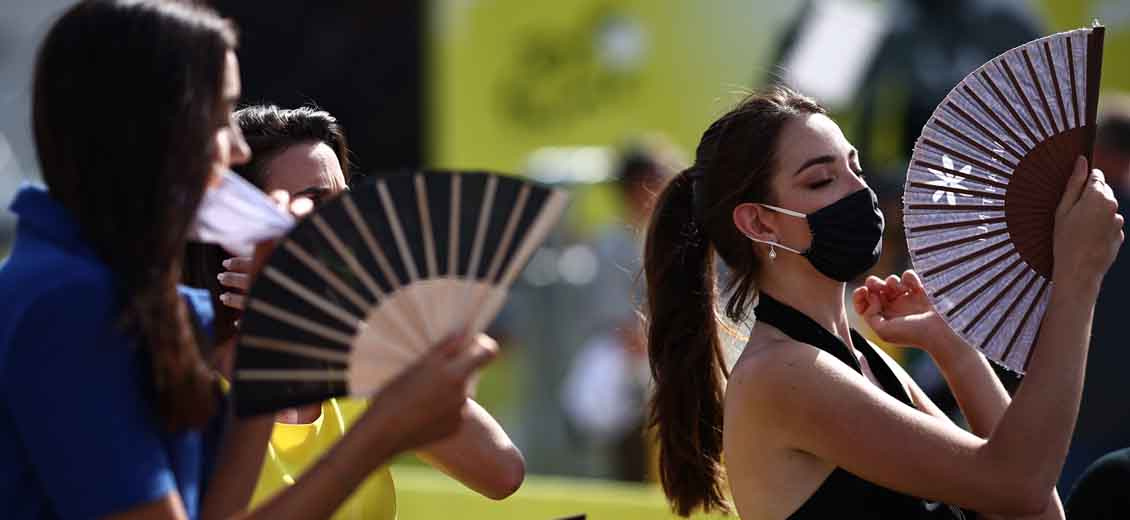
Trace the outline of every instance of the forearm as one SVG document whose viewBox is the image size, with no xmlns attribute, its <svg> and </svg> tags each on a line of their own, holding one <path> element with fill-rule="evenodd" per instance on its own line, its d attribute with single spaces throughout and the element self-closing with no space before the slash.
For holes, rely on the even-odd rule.
<svg viewBox="0 0 1130 520">
<path fill-rule="evenodd" d="M 273 418 L 270 414 L 249 419 L 238 419 L 233 421 L 224 436 L 217 457 L 217 464 L 209 482 L 208 492 L 203 500 L 200 518 L 207 520 L 227 518 L 246 509 L 250 500 L 259 476 L 266 448 L 273 426 Z"/>
<path fill-rule="evenodd" d="M 1019 464 L 1019 471 L 1029 482 L 1044 482 L 1049 489 L 1058 477 L 1072 434 L 1082 389 L 1094 303 L 1098 288 L 1096 283 L 1071 286 L 1060 283 L 1053 287 L 1049 305 L 1031 356 L 1027 374 L 987 445 L 1001 463 Z"/>
<path fill-rule="evenodd" d="M 930 336 L 937 339 L 938 344 L 928 349 L 946 381 L 974 434 L 986 439 L 992 433 L 1003 416 L 1010 403 L 1009 395 L 993 371 L 985 357 L 969 345 L 950 329 L 945 330 Z"/>
<path fill-rule="evenodd" d="M 500 426 L 487 411 L 471 399 L 467 399 L 462 411 L 463 421 L 456 433 L 446 439 L 432 444 L 416 452 L 420 458 L 479 493 L 493 499 L 502 499 L 516 491 L 524 479 L 525 470 L 523 457 Z"/>
</svg>

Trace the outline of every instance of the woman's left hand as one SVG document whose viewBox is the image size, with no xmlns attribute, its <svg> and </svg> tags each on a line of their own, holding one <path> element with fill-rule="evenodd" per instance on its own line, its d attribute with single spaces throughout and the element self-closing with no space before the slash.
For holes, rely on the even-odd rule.
<svg viewBox="0 0 1130 520">
<path fill-rule="evenodd" d="M 874 276 L 868 277 L 864 285 L 853 291 L 853 302 L 856 312 L 863 317 L 878 336 L 887 342 L 904 345 L 913 345 L 928 351 L 954 334 L 938 314 L 929 300 L 921 281 L 915 272 L 908 270 L 901 276 L 891 275 L 884 280 Z"/>
</svg>

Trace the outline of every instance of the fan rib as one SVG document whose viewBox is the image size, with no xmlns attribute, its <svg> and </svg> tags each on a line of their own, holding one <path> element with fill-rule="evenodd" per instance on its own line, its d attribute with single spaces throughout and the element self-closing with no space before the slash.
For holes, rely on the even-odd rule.
<svg viewBox="0 0 1130 520">
<path fill-rule="evenodd" d="M 1050 136 L 1047 130 L 1038 116 L 1027 94 L 1019 83 L 1011 66 L 1006 58 L 1002 57 L 998 62 L 1005 72 L 1013 90 L 1020 99 L 1029 116 L 1039 131 L 1039 138 L 1033 141 L 1037 143 L 1042 142 Z"/>
<path fill-rule="evenodd" d="M 1007 141 L 995 138 L 998 133 L 991 130 L 975 118 L 957 103 L 952 100 L 946 102 L 948 107 L 962 117 L 968 123 L 980 130 L 983 135 L 993 140 L 996 144 L 1000 144 L 1006 151 L 1018 159 L 1022 158 L 1024 154 L 1015 149 Z"/>
<path fill-rule="evenodd" d="M 1044 294 L 1051 285 L 1049 279 L 1044 279 L 1040 288 L 1033 302 L 1033 306 L 1031 306 L 1023 319 L 1020 331 L 1032 313 L 1039 305 L 1043 298 Z M 1023 371 L 1027 371 L 1035 345 L 1035 340 L 1029 347 L 1025 356 L 1025 360 L 1021 368 Z M 1037 338 L 1039 329 L 1037 328 Z"/>
<path fill-rule="evenodd" d="M 1069 77 L 1070 79 L 1072 107 L 1075 118 L 1075 128 L 1082 127 L 1083 123 L 1079 112 L 1077 103 L 1074 101 L 1078 99 L 1078 93 L 1074 55 L 1074 51 L 1072 43 L 1071 36 L 1066 36 L 1065 41 L 1070 73 Z"/>
<path fill-rule="evenodd" d="M 468 277 L 474 279 L 478 278 L 477 274 L 488 224 L 489 222 L 489 211 L 492 206 L 498 179 L 491 175 L 488 179 L 479 213 L 475 235 L 471 253 L 470 264 L 468 271 Z"/>
<path fill-rule="evenodd" d="M 1044 128 L 1040 123 L 1040 129 L 1045 136 L 1038 144 L 1044 144 L 1048 150 L 1032 150 L 1045 155 L 1042 156 L 1054 163 L 1054 158 L 1062 155 L 1057 140 L 1049 139 L 1054 135 L 1059 133 L 1057 128 L 1055 133 L 1048 133 Z M 1026 49 L 1023 52 L 1032 81 L 1034 83 L 1046 109 L 1046 114 L 1050 121 L 1055 125 L 1054 117 L 1048 104 L 1038 77 L 1036 75 Z M 1026 94 L 1022 98 L 1031 116 L 1039 123 L 1040 119 L 1036 113 L 1035 109 Z M 1010 71 L 1010 77 L 1017 91 L 1023 94 L 1023 91 L 1014 77 L 1012 77 Z M 1046 153 L 1055 151 L 1049 155 Z M 1042 148 L 1038 146 L 1035 148 Z"/>
<path fill-rule="evenodd" d="M 909 186 L 929 191 L 937 191 L 981 197 L 994 200 L 1005 200 L 1005 196 L 1002 194 L 978 190 L 967 189 L 941 185 L 936 185 L 920 182 L 911 182 Z"/>
<path fill-rule="evenodd" d="M 937 126 L 947 131 L 951 136 L 964 142 L 968 145 L 979 150 L 983 153 L 998 160 L 1013 169 L 1017 166 L 1017 162 L 1010 160 L 997 152 L 975 140 L 957 129 L 939 117 L 935 117 L 935 122 Z"/>
<path fill-rule="evenodd" d="M 918 254 L 923 255 L 929 254 L 978 240 L 990 238 L 1004 234 L 1008 232 L 1007 227 L 978 234 L 971 235 L 948 241 L 935 244 L 921 249 L 917 251 Z"/>
<path fill-rule="evenodd" d="M 1018 326 L 1015 330 L 1003 353 L 1000 357 L 1002 362 L 1008 358 L 1018 338 L 1023 331 L 1035 308 L 1039 306 L 1040 300 L 1048 285 L 1048 280 L 1042 277 L 1038 277 L 1042 279 L 1041 286 L 1033 299 L 1028 306 Z M 1021 296 L 1017 301 L 1023 300 Z"/>
<path fill-rule="evenodd" d="M 935 293 L 935 297 L 940 297 L 961 286 L 1011 256 L 1014 252 L 1010 250 L 1003 252 L 984 264 L 980 269 L 974 269 L 943 287 Z M 982 293 L 983 288 L 991 286 L 1022 263 L 1022 259 L 1018 258 L 984 283 L 976 290 L 972 291 L 950 309 L 945 314 L 951 318 L 958 312 Z"/>
<path fill-rule="evenodd" d="M 316 274 L 336 291 L 340 293 L 353 303 L 356 307 L 363 309 L 367 308 L 371 305 L 372 301 L 367 301 L 330 271 L 323 265 L 317 261 L 312 256 L 296 243 L 292 241 L 288 241 L 283 244 L 284 249 L 291 253 L 294 256 L 304 265 Z"/>
<path fill-rule="evenodd" d="M 963 86 L 963 90 L 980 106 L 984 113 L 988 114 L 1019 146 L 1026 147 L 1026 144 L 1010 125 L 1008 125 L 1000 115 L 982 98 L 972 87 L 967 84 Z M 1023 157 L 1023 152 L 1017 156 Z"/>
<path fill-rule="evenodd" d="M 994 217 L 996 218 L 970 220 L 915 226 L 909 226 L 907 231 L 911 233 L 918 233 L 942 230 L 946 230 L 967 227 L 972 227 L 984 225 L 988 225 L 1006 222 L 1006 217 Z"/>
<path fill-rule="evenodd" d="M 983 70 L 980 76 L 983 82 L 997 98 L 1025 134 L 1033 145 L 1040 141 L 1035 135 L 1012 105 L 1010 101 L 993 79 L 989 76 L 988 72 Z"/>
<path fill-rule="evenodd" d="M 361 318 L 326 300 L 301 285 L 272 266 L 266 266 L 262 273 L 269 279 L 278 284 L 301 300 L 321 310 L 355 331 Z"/>
<path fill-rule="evenodd" d="M 454 174 L 451 178 L 451 209 L 449 223 L 448 274 L 453 277 L 457 276 L 458 272 L 459 246 L 460 233 L 458 231 L 461 224 L 460 220 L 461 212 L 461 176 Z"/>
<path fill-rule="evenodd" d="M 258 336 L 245 335 L 240 338 L 240 346 L 280 352 L 301 357 L 348 365 L 350 361 L 350 354 L 334 350 L 283 340 Z"/>
<path fill-rule="evenodd" d="M 1093 144 L 1095 140 L 1096 130 L 1097 105 L 1101 81 L 1102 49 L 1105 33 L 1105 29 L 1100 26 L 1092 29 L 1087 39 L 1087 54 L 1086 73 L 1087 89 L 1085 101 L 1086 105 L 1086 143 L 1085 154 L 1089 164 L 1093 164 Z"/>
<path fill-rule="evenodd" d="M 436 251 L 434 236 L 429 208 L 427 202 L 427 195 L 426 182 L 422 174 L 417 174 L 414 179 L 417 193 L 417 206 L 421 221 L 422 232 L 429 277 L 436 277 L 439 275 L 437 266 Z"/>
<path fill-rule="evenodd" d="M 530 191 L 530 185 L 527 184 L 522 186 L 514 206 L 512 209 L 502 235 L 501 241 L 492 261 L 488 273 L 487 279 L 494 281 L 497 275 L 504 257 L 509 248 L 520 217 L 528 199 Z"/>
<path fill-rule="evenodd" d="M 910 204 L 907 209 L 914 210 L 932 210 L 969 212 L 973 211 L 986 212 L 1004 212 L 1006 208 L 1002 205 L 959 205 L 937 204 Z"/>
<path fill-rule="evenodd" d="M 513 256 L 502 279 L 500 285 L 504 287 L 511 285 L 520 272 L 523 265 L 536 248 L 547 236 L 565 208 L 569 197 L 561 190 L 554 190 L 543 205 L 539 214 L 519 247 Z"/>
<path fill-rule="evenodd" d="M 347 376 L 345 370 L 323 369 L 241 369 L 237 371 L 238 377 L 241 381 L 250 382 L 284 381 L 295 382 L 347 382 Z"/>
<path fill-rule="evenodd" d="M 1042 44 L 1055 91 L 1055 96 L 1062 120 L 1065 126 L 1065 130 L 1070 129 L 1070 121 L 1068 118 L 1062 96 L 1063 96 L 1051 48 L 1050 42 L 1046 40 Z"/>
<path fill-rule="evenodd" d="M 252 299 L 248 301 L 248 307 L 281 323 L 290 325 L 347 347 L 351 344 L 352 337 L 291 312 L 282 309 L 260 300 Z"/>
<path fill-rule="evenodd" d="M 997 292 L 984 308 L 980 309 L 978 313 L 963 329 L 963 334 L 967 334 L 987 316 L 1000 302 L 1016 285 L 1023 277 L 1023 272 L 1021 274 L 1011 279 L 1009 283 L 1004 288 Z M 989 332 L 988 338 L 995 334 L 995 330 Z M 981 344 L 983 351 L 984 339 Z"/>
<path fill-rule="evenodd" d="M 1045 93 L 1042 85 L 1036 72 L 1030 55 L 1026 47 L 1022 52 L 1028 73 L 1036 87 L 1039 96 L 1045 111 L 1044 114 L 1048 119 L 1052 128 L 1052 135 L 1061 133 L 1053 111 Z"/>
<path fill-rule="evenodd" d="M 394 204 L 388 191 L 387 184 L 384 180 L 379 180 L 376 185 L 379 196 L 382 202 L 382 208 L 392 233 L 401 258 L 401 263 L 405 268 L 408 278 L 408 284 L 419 279 L 419 275 L 414 258 L 407 243 L 401 222 L 396 212 Z"/>
<path fill-rule="evenodd" d="M 923 141 L 927 144 L 963 161 L 967 164 L 978 166 L 987 171 L 1008 178 L 1012 174 L 997 167 L 972 157 L 964 153 L 949 147 L 930 138 L 924 137 Z"/>
<path fill-rule="evenodd" d="M 358 277 L 378 302 L 382 299 L 383 293 L 378 285 L 369 275 L 367 271 L 350 251 L 344 245 L 334 231 L 328 225 L 320 215 L 314 214 L 311 219 L 320 232 L 327 240 L 330 244 L 333 250 L 343 259 L 350 268 Z M 350 207 L 346 198 L 346 208 Z"/>
<path fill-rule="evenodd" d="M 1010 240 L 1001 240 L 981 249 L 972 252 L 929 269 L 921 273 L 925 277 L 929 277 L 948 270 L 956 266 L 973 259 L 978 258 L 1003 247 L 1010 245 Z"/>
<path fill-rule="evenodd" d="M 915 159 L 914 164 L 925 168 L 938 170 L 954 176 L 964 178 L 978 183 L 984 185 L 1007 190 L 1008 186 L 1007 184 L 999 182 L 970 173 L 966 173 L 958 170 L 929 162 L 923 159 Z"/>
<path fill-rule="evenodd" d="M 1034 273 L 1025 284 L 1021 290 L 1004 312 L 998 319 L 988 334 L 982 341 L 979 349 L 986 350 L 991 340 L 1000 330 L 1000 329 L 1016 309 L 1039 277 Z M 1013 280 L 1005 291 L 998 295 L 998 297 L 1009 291 L 1022 278 L 1019 277 Z M 1002 362 L 1006 357 L 1002 356 Z"/>
</svg>

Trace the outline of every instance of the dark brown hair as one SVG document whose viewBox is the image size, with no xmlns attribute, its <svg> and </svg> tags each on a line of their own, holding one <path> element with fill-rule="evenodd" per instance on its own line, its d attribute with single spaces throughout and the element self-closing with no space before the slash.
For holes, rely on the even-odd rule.
<svg viewBox="0 0 1130 520">
<path fill-rule="evenodd" d="M 647 328 L 649 359 L 655 386 L 649 416 L 660 442 L 660 479 L 675 512 L 687 517 L 694 509 L 731 511 L 724 490 L 724 469 L 722 465 L 724 380 L 726 376 L 715 316 L 716 289 L 713 257 L 716 252 L 729 267 L 730 275 L 726 289 L 731 294 L 724 312 L 733 320 L 743 319 L 755 294 L 755 281 L 759 266 L 754 249 L 732 222 L 733 209 L 742 202 L 772 202 L 769 184 L 778 138 L 785 122 L 805 114 L 825 112 L 814 100 L 780 86 L 749 97 L 708 127 L 697 148 L 695 164 L 672 179 L 660 195 L 650 222 L 645 248 L 644 269 L 647 286 Z"/>
<path fill-rule="evenodd" d="M 252 156 L 249 162 L 233 167 L 234 171 L 261 189 L 266 185 L 267 167 L 274 158 L 291 146 L 312 142 L 326 143 L 335 153 L 348 183 L 350 176 L 349 152 L 344 131 L 336 118 L 327 112 L 313 107 L 301 107 L 293 109 L 282 109 L 274 105 L 255 105 L 242 108 L 233 114 L 234 122 L 241 130 L 251 150 Z M 236 335 L 235 321 L 239 319 L 239 312 L 223 304 L 218 295 L 228 290 L 218 283 L 217 275 L 223 271 L 222 261 L 230 256 L 217 246 L 202 244 L 188 244 L 184 266 L 184 284 L 209 290 L 215 311 L 214 334 L 217 345 Z"/>
<path fill-rule="evenodd" d="M 76 218 L 84 239 L 117 276 L 123 302 L 122 323 L 140 337 L 142 347 L 148 350 L 158 409 L 170 429 L 204 425 L 214 412 L 218 390 L 212 373 L 200 357 L 191 317 L 176 288 L 181 268 L 181 256 L 194 215 L 210 177 L 213 133 L 228 120 L 221 112 L 226 53 L 236 47 L 235 28 L 209 9 L 181 2 L 161 1 L 89 0 L 76 4 L 54 23 L 38 53 L 33 86 L 33 130 L 39 159 L 49 192 Z"/>
</svg>

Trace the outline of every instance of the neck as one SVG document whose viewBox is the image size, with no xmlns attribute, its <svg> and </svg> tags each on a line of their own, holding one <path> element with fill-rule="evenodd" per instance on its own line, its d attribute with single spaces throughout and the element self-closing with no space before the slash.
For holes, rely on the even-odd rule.
<svg viewBox="0 0 1130 520">
<path fill-rule="evenodd" d="M 802 266 L 792 266 L 780 265 L 775 269 L 766 269 L 758 281 L 758 289 L 776 300 L 797 310 L 811 318 L 850 346 L 852 345 L 845 303 L 845 283 L 832 280 L 818 273 L 810 266 L 806 264 Z M 800 257 L 800 261 L 807 261 Z"/>
</svg>

